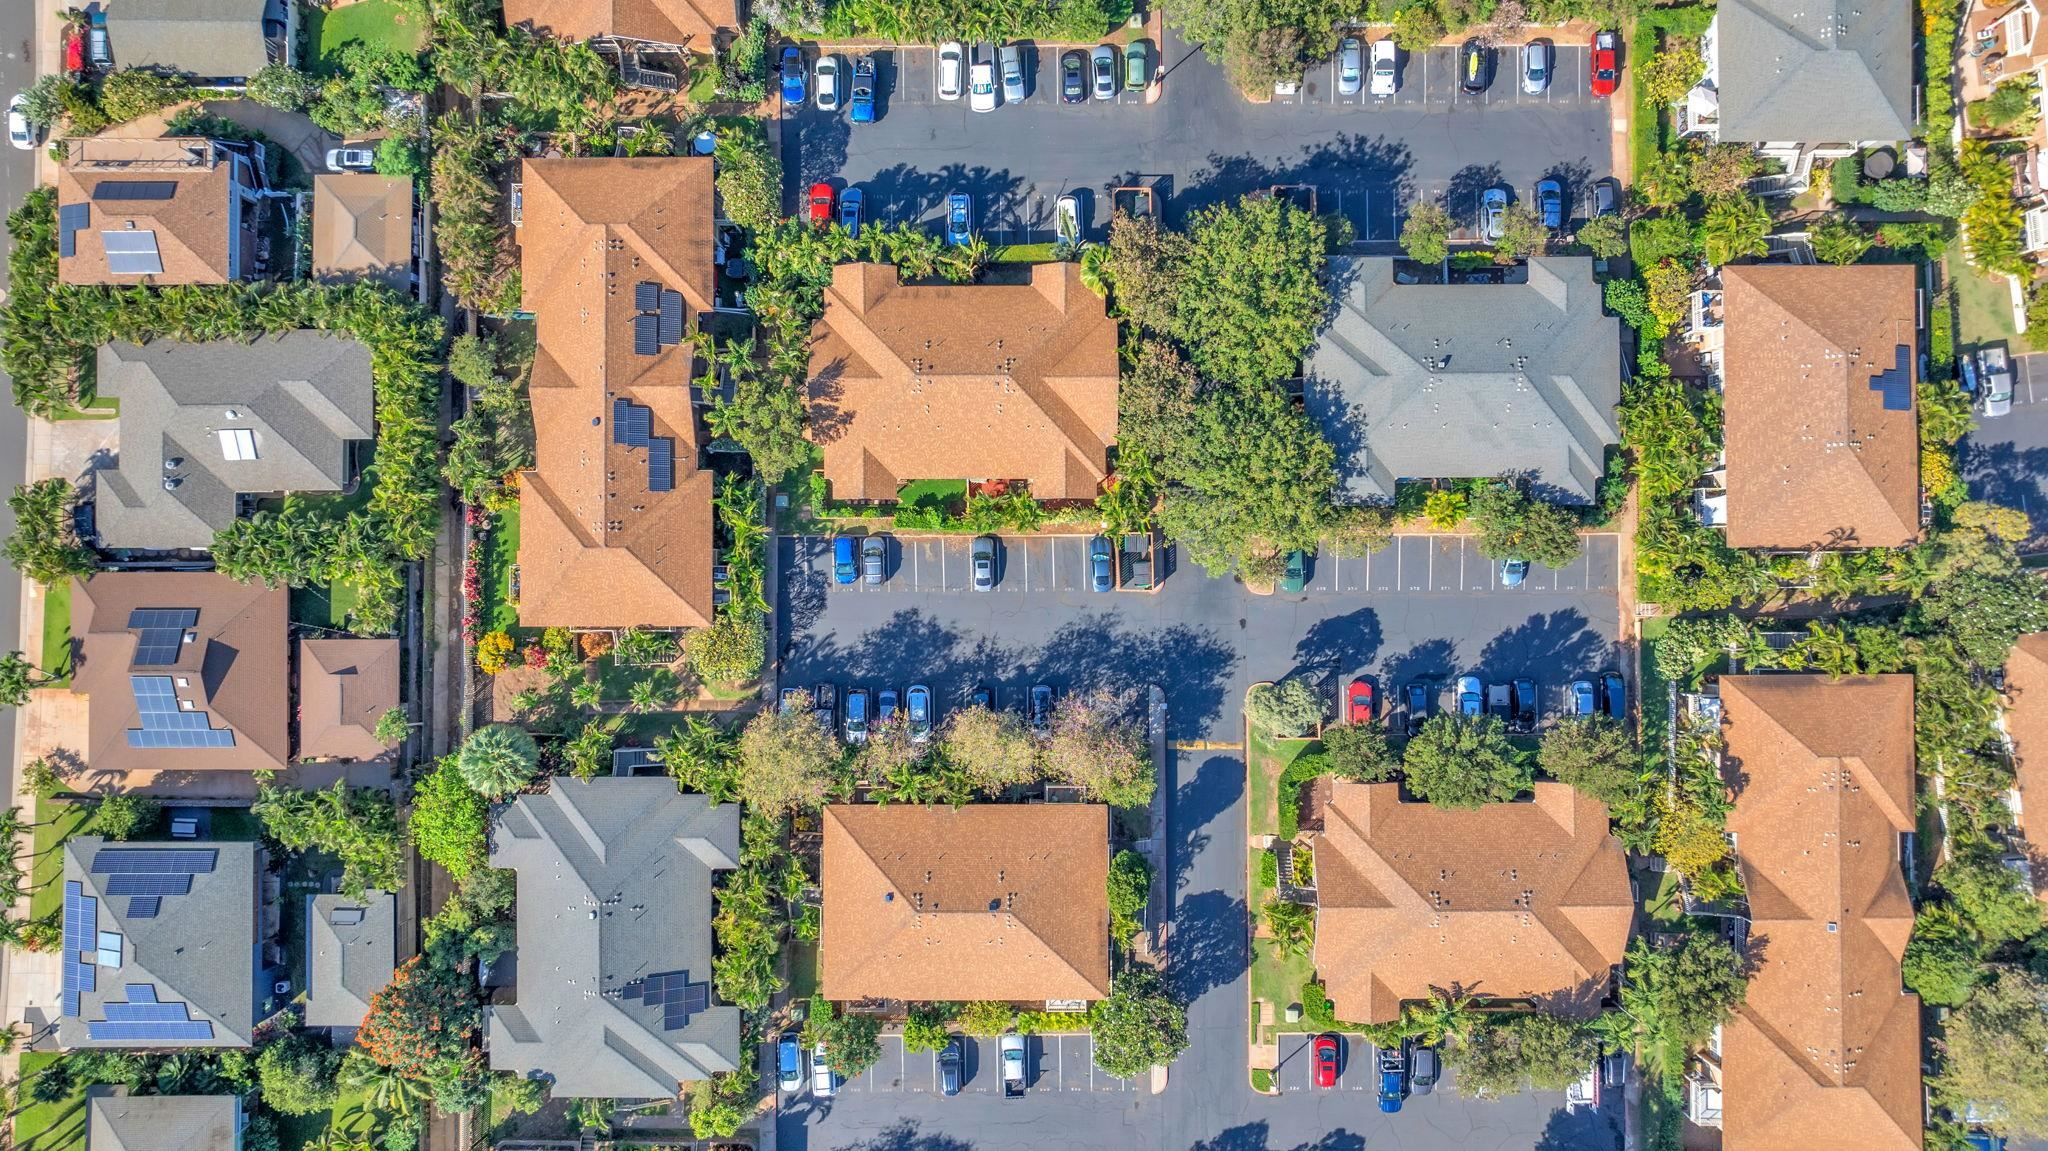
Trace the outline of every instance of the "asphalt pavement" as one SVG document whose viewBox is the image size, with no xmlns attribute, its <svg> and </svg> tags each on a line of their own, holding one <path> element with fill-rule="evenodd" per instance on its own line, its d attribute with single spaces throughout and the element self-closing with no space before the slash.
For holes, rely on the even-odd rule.
<svg viewBox="0 0 2048 1151">
<path fill-rule="evenodd" d="M 24 3 L 0 5 L 0 80 L 0 96 L 27 89 L 34 80 L 34 6 Z M 26 478 L 27 420 L 12 400 L 12 380 L 0 369 L 0 389 L 4 389 L 4 400 L 0 400 L 0 484 L 9 492 Z M 36 184 L 35 153 L 4 146 L 0 160 L 0 202 L 8 212 L 19 206 Z M 23 580 L 10 566 L 0 573 L 0 652 L 20 649 Z M 0 708 L 0 759 L 0 794 L 10 794 L 14 770 L 15 708 Z M 6 260 L 13 248 L 12 239 L 0 230 L 0 287 L 6 284 Z M 15 524 L 12 510 L 0 505 L 0 534 L 12 534 Z M 40 653 L 28 653 L 33 661 Z"/>
<path fill-rule="evenodd" d="M 2013 408 L 2007 415 L 1995 418 L 1976 417 L 1974 428 L 1959 445 L 1959 467 L 1973 497 L 2026 511 L 2033 517 L 2035 534 L 2028 550 L 2048 550 L 2048 354 L 2022 354 L 2013 357 Z"/>
</svg>

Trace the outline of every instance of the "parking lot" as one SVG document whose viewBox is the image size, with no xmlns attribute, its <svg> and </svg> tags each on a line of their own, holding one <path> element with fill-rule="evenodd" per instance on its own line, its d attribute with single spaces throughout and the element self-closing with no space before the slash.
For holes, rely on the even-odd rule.
<svg viewBox="0 0 2048 1151">
<path fill-rule="evenodd" d="M 1552 89 L 1534 97 L 1518 90 L 1512 50 L 1505 50 L 1490 90 L 1475 96 L 1457 90 L 1452 48 L 1436 48 L 1402 60 L 1402 84 L 1393 99 L 1338 95 L 1333 62 L 1313 67 L 1296 93 L 1263 103 L 1248 102 L 1201 52 L 1190 52 L 1170 30 L 1165 38 L 1163 96 L 1149 103 L 1134 93 L 1069 106 L 1059 101 L 1056 48 L 1026 52 L 1033 80 L 1024 103 L 977 115 L 963 101 L 937 101 L 931 48 L 905 48 L 876 53 L 879 92 L 876 123 L 853 125 L 843 112 L 820 112 L 812 105 L 784 113 L 785 206 L 794 211 L 813 182 L 863 189 L 866 219 L 938 224 L 947 194 L 965 191 L 975 202 L 977 228 L 993 245 L 1053 241 L 1054 202 L 1069 191 L 1080 199 L 1086 237 L 1100 241 L 1109 219 L 1111 190 L 1132 184 L 1152 187 L 1173 223 L 1193 209 L 1281 184 L 1316 188 L 1319 210 L 1344 215 L 1367 247 L 1392 244 L 1407 205 L 1422 197 L 1440 198 L 1462 226 L 1474 223 L 1479 190 L 1503 183 L 1526 201 L 1540 178 L 1557 178 L 1582 215 L 1594 182 L 1611 171 L 1609 102 L 1589 96 L 1584 45 L 1558 45 Z"/>
<path fill-rule="evenodd" d="M 2048 354 L 2026 354 L 2013 356 L 2013 407 L 2007 415 L 1988 419 L 1978 415 L 1975 428 L 1959 445 L 1959 466 L 1973 497 L 2026 511 L 2033 517 L 2035 533 L 2030 550 L 2048 550 Z"/>
<path fill-rule="evenodd" d="M 1122 1093 L 1137 1089 L 1131 1081 L 1115 1078 L 1095 1067 L 1091 1037 L 1087 1033 L 1026 1036 L 1027 1091 L 1033 1095 L 1079 1092 Z M 907 1052 L 901 1035 L 885 1035 L 880 1038 L 882 1056 L 874 1066 L 860 1076 L 839 1085 L 838 1096 L 867 1095 L 940 1094 L 937 1052 Z M 999 1100 L 1002 1095 L 996 1038 L 963 1037 L 963 1077 L 960 1098 L 986 1096 Z M 785 1109 L 814 1096 L 808 1081 L 799 1091 L 782 1093 L 781 1103 Z"/>
</svg>

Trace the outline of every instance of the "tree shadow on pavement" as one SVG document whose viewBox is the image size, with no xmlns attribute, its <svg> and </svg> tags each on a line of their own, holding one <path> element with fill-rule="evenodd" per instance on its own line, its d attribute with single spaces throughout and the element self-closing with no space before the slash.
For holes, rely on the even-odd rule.
<svg viewBox="0 0 2048 1151">
<path fill-rule="evenodd" d="M 1176 903 L 1168 945 L 1168 977 L 1184 1002 L 1192 1003 L 1214 989 L 1232 984 L 1248 970 L 1245 902 L 1219 891 L 1206 891 Z"/>
<path fill-rule="evenodd" d="M 1585 617 L 1576 609 L 1562 609 L 1545 616 L 1537 613 L 1525 623 L 1496 636 L 1486 644 L 1474 669 L 1477 674 L 1495 679 L 1523 675 L 1552 680 L 1567 679 L 1597 671 L 1610 657 L 1612 644 L 1592 629 Z"/>
<path fill-rule="evenodd" d="M 1295 648 L 1296 665 L 1290 675 L 1317 674 L 1338 674 L 1371 666 L 1377 658 L 1384 637 L 1377 610 L 1373 608 L 1363 608 L 1348 614 L 1322 619 L 1313 624 Z"/>
<path fill-rule="evenodd" d="M 1192 1144 L 1188 1151 L 1365 1151 L 1367 1144 L 1363 1136 L 1340 1128 L 1332 1130 L 1312 1142 L 1299 1144 L 1290 1149 L 1276 1148 L 1270 1143 L 1270 1133 L 1266 1122 L 1261 1121 L 1230 1128 L 1215 1137 Z"/>
</svg>

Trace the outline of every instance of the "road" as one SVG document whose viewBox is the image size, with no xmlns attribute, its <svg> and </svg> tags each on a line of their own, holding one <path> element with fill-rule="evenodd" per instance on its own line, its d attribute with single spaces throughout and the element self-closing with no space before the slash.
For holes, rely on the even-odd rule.
<svg viewBox="0 0 2048 1151">
<path fill-rule="evenodd" d="M 27 51 L 31 46 L 34 32 L 34 6 L 27 4 L 0 5 L 0 45 L 7 48 L 0 56 L 0 94 L 10 95 L 28 87 L 34 79 L 34 61 Z M 22 412 L 11 403 L 12 381 L 0 370 L 0 388 L 10 400 L 0 406 L 0 475 L 9 491 L 26 477 L 27 422 Z M 0 202 L 10 212 L 23 201 L 35 183 L 35 153 L 0 147 Z M 0 652 L 20 649 L 20 621 L 23 580 L 10 568 L 0 573 Z M 15 730 L 15 709 L 0 709 L 0 748 L 9 749 L 0 759 L 0 794 L 10 794 L 15 767 L 12 752 Z M 0 290 L 6 287 L 5 259 L 12 251 L 11 239 L 0 233 Z M 0 531 L 11 535 L 15 523 L 11 511 L 0 505 Z"/>
</svg>

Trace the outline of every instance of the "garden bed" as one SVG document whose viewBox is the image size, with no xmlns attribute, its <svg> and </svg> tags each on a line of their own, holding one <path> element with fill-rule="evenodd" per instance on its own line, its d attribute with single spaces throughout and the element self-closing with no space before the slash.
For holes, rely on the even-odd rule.
<svg viewBox="0 0 2048 1151">
<path fill-rule="evenodd" d="M 1313 977 L 1313 962 L 1308 956 L 1277 956 L 1268 940 L 1253 938 L 1250 960 L 1250 994 L 1254 1004 L 1252 1044 L 1271 1044 L 1284 1026 L 1285 1007 L 1299 1001 L 1302 986 Z M 1272 740 L 1253 732 L 1247 744 L 1248 789 L 1251 799 L 1248 815 L 1248 829 L 1251 839 L 1279 834 L 1283 817 L 1280 802 L 1281 780 L 1287 768 L 1317 745 L 1313 740 Z M 1274 888 L 1262 875 L 1259 860 L 1264 853 L 1246 844 L 1248 905 L 1247 913 L 1257 925 L 1264 903 L 1274 895 Z M 1270 1005 L 1271 1018 L 1260 1026 L 1256 1005 L 1261 1000 Z"/>
</svg>

